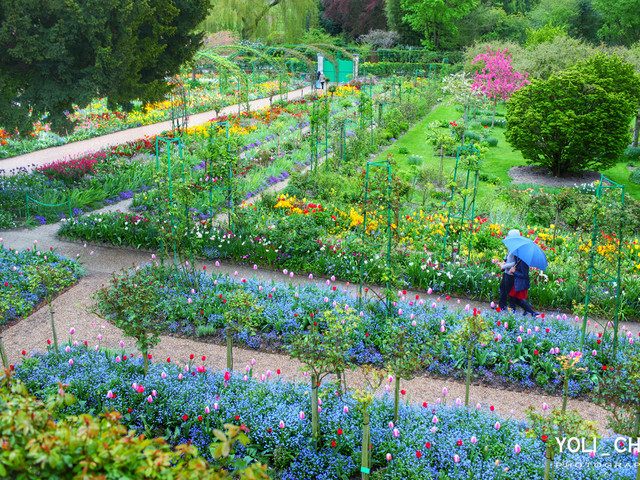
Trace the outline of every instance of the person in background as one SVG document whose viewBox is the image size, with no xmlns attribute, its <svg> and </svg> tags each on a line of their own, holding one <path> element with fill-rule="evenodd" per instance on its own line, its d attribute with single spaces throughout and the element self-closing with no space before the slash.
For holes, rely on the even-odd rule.
<svg viewBox="0 0 640 480">
<path fill-rule="evenodd" d="M 324 74 L 325 73 L 320 73 L 320 75 L 319 80 L 321 85 L 321 89 L 324 89 L 325 79 L 326 78 Z"/>
</svg>

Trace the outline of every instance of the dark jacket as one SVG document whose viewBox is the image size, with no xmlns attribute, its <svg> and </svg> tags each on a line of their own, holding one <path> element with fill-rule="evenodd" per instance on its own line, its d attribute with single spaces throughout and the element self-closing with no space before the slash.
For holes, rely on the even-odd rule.
<svg viewBox="0 0 640 480">
<path fill-rule="evenodd" d="M 530 285 L 529 272 L 529 266 L 523 261 L 516 257 L 517 261 L 516 266 L 516 270 L 514 274 L 515 278 L 514 285 L 514 290 L 517 292 L 529 289 Z"/>
</svg>

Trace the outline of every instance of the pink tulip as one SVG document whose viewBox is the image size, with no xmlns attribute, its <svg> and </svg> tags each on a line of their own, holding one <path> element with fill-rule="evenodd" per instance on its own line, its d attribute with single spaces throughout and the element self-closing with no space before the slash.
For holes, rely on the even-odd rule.
<svg viewBox="0 0 640 480">
<path fill-rule="evenodd" d="M 283 429 L 284 427 L 285 429 L 285 425 L 284 421 L 281 420 L 279 423 L 279 428 Z"/>
<path fill-rule="evenodd" d="M 472 444 L 476 444 L 477 442 L 477 440 L 475 436 L 472 436 L 470 440 Z"/>
<path fill-rule="evenodd" d="M 110 399 L 114 398 L 113 397 L 113 394 L 111 390 L 109 390 L 107 394 L 107 398 Z"/>
<path fill-rule="evenodd" d="M 386 455 L 386 459 L 387 461 L 391 461 L 392 457 L 391 453 L 387 453 Z"/>
<path fill-rule="evenodd" d="M 389 427 L 389 429 L 393 429 L 394 428 L 394 424 L 393 421 L 390 421 L 388 425 Z"/>
<path fill-rule="evenodd" d="M 206 414 L 209 414 L 210 412 L 210 410 L 208 406 L 204 408 L 204 410 Z"/>
<path fill-rule="evenodd" d="M 153 399 L 153 398 L 150 394 L 147 398 L 147 402 L 150 403 L 152 403 Z"/>
<path fill-rule="evenodd" d="M 547 410 L 549 408 L 547 403 L 545 402 L 543 402 L 542 407 L 543 410 Z"/>
<path fill-rule="evenodd" d="M 456 454 L 455 454 L 453 459 L 455 463 L 459 463 L 460 461 L 460 457 Z"/>
<path fill-rule="evenodd" d="M 152 390 L 152 393 L 151 391 L 152 396 L 156 397 L 157 396 L 157 392 L 156 390 Z"/>
<path fill-rule="evenodd" d="M 437 424 L 439 420 L 438 420 L 437 416 L 434 415 L 433 420 L 432 418 L 432 423 L 435 424 Z"/>
<path fill-rule="evenodd" d="M 65 352 L 68 352 L 66 353 L 70 352 L 70 348 L 68 345 L 65 349 Z"/>
<path fill-rule="evenodd" d="M 398 438 L 399 436 L 399 430 L 396 428 L 394 428 L 393 431 L 393 436 L 394 438 Z"/>
<path fill-rule="evenodd" d="M 346 414 L 350 413 L 349 412 L 349 410 L 348 406 L 344 406 L 343 411 Z"/>
<path fill-rule="evenodd" d="M 313 274 L 309 274 L 309 280 L 313 280 Z"/>
<path fill-rule="evenodd" d="M 178 375 L 178 379 L 181 380 L 183 379 L 183 375 L 181 373 Z"/>
<path fill-rule="evenodd" d="M 500 428 L 500 423 L 498 422 L 497 421 L 494 427 L 497 430 L 501 429 Z"/>
<path fill-rule="evenodd" d="M 442 391 L 443 396 L 445 396 L 449 393 L 448 392 L 446 387 L 444 387 Z"/>
<path fill-rule="evenodd" d="M 72 336 L 75 332 L 75 329 L 73 328 L 70 329 L 70 333 Z"/>
<path fill-rule="evenodd" d="M 73 359 L 69 359 L 68 364 L 69 362 L 69 364 L 71 367 L 74 363 Z"/>
<path fill-rule="evenodd" d="M 304 420 L 305 419 L 305 415 L 303 411 L 301 411 L 300 410 L 299 415 L 300 420 Z"/>
<path fill-rule="evenodd" d="M 516 340 L 517 340 L 518 343 L 522 343 L 522 339 L 521 336 L 518 336 Z"/>
<path fill-rule="evenodd" d="M 218 403 L 214 403 L 213 408 L 213 409 L 217 411 L 219 408 L 219 407 Z"/>
<path fill-rule="evenodd" d="M 161 376 L 163 379 L 167 377 L 166 373 L 163 371 L 161 374 Z"/>
<path fill-rule="evenodd" d="M 514 447 L 514 451 L 517 455 L 518 454 L 521 452 L 521 448 L 517 443 Z"/>
</svg>

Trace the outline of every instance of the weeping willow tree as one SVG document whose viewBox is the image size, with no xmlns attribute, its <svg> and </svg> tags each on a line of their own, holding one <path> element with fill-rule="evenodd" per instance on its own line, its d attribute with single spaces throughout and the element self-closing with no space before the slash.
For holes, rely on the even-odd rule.
<svg viewBox="0 0 640 480">
<path fill-rule="evenodd" d="M 216 0 L 205 23 L 206 30 L 215 31 L 223 29 L 236 31 L 244 41 L 259 38 L 272 39 L 277 35 L 281 36 L 278 40 L 286 42 L 294 42 L 300 39 L 302 35 L 315 21 L 317 17 L 317 0 Z"/>
</svg>

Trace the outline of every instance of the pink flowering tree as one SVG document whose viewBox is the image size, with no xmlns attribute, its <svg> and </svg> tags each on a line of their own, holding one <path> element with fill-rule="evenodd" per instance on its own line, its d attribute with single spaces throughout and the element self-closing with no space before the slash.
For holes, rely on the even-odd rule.
<svg viewBox="0 0 640 480">
<path fill-rule="evenodd" d="M 487 53 L 477 55 L 472 62 L 473 64 L 480 63 L 484 65 L 481 72 L 476 71 L 475 80 L 471 89 L 480 92 L 493 101 L 493 110 L 492 127 L 494 126 L 497 101 L 500 100 L 506 101 L 510 98 L 512 94 L 526 84 L 531 83 L 527 79 L 528 73 L 522 74 L 514 70 L 512 64 L 511 55 L 506 53 L 508 49 L 493 51 L 487 46 Z"/>
</svg>

